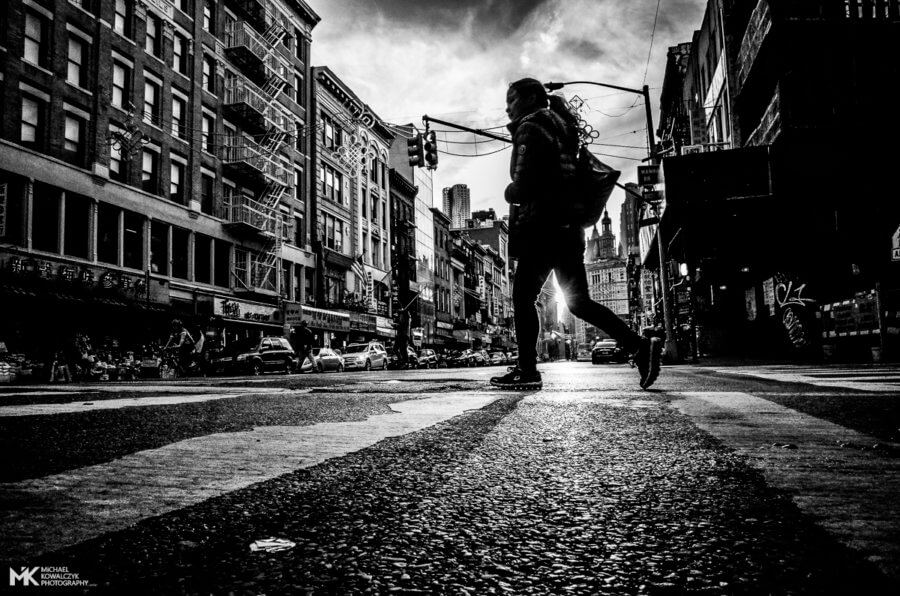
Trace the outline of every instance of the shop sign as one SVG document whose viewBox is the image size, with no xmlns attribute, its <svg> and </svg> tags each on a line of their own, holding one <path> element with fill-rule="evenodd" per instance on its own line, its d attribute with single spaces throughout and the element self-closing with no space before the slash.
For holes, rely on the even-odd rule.
<svg viewBox="0 0 900 596">
<path fill-rule="evenodd" d="M 637 167 L 638 177 L 638 184 L 642 186 L 649 185 L 654 185 L 660 182 L 660 165 L 641 165 Z"/>
<path fill-rule="evenodd" d="M 370 332 L 374 331 L 376 327 L 375 316 L 365 313 L 351 312 L 349 313 L 350 321 L 350 329 Z"/>
<path fill-rule="evenodd" d="M 453 324 L 442 321 L 437 321 L 436 325 L 440 329 L 451 331 L 453 331 Z"/>
<path fill-rule="evenodd" d="M 310 327 L 321 329 L 339 331 L 345 331 L 350 329 L 350 314 L 311 307 L 302 305 L 302 320 L 306 320 Z"/>
<path fill-rule="evenodd" d="M 892 261 L 900 261 L 900 225 L 892 236 Z"/>
<path fill-rule="evenodd" d="M 214 301 L 214 314 L 230 319 L 237 319 L 241 320 L 265 323 L 277 323 L 280 319 L 277 307 L 273 306 L 257 304 L 226 298 L 219 298 Z"/>
<path fill-rule="evenodd" d="M 395 337 L 396 333 L 394 329 L 388 327 L 376 326 L 376 333 L 381 336 L 388 337 Z"/>
<path fill-rule="evenodd" d="M 763 281 L 763 302 L 769 309 L 769 315 L 775 315 L 775 299 L 774 278 L 769 278 Z"/>
<path fill-rule="evenodd" d="M 745 300 L 747 320 L 752 321 L 756 320 L 757 316 L 756 290 L 754 286 L 745 290 Z"/>
<path fill-rule="evenodd" d="M 383 316 L 375 316 L 375 325 L 377 329 L 385 328 L 390 329 L 393 327 L 393 323 L 391 319 Z"/>
</svg>

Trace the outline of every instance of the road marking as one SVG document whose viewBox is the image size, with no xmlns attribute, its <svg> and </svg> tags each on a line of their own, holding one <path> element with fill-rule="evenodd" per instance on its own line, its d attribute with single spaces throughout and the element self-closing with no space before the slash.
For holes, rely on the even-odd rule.
<svg viewBox="0 0 900 596">
<path fill-rule="evenodd" d="M 311 393 L 311 389 L 292 390 L 275 388 L 267 390 L 261 389 L 232 393 L 216 393 L 189 395 L 169 395 L 134 398 L 106 399 L 61 403 L 0 406 L 0 417 L 14 417 L 71 413 L 81 413 L 100 410 L 118 409 L 128 407 L 148 407 L 194 403 L 241 397 L 251 394 L 277 394 L 282 395 Z"/>
<path fill-rule="evenodd" d="M 895 539 L 900 532 L 900 459 L 849 447 L 840 447 L 841 442 L 868 447 L 878 442 L 874 438 L 752 395 L 738 392 L 672 392 L 672 406 L 689 417 L 694 423 L 749 459 L 750 463 L 762 471 L 770 485 L 789 492 L 797 506 L 844 544 L 860 551 L 892 578 L 900 579 L 900 546 Z"/>
<path fill-rule="evenodd" d="M 6 511 L 0 523 L 0 559 L 22 560 L 130 526 L 146 518 L 177 510 L 229 492 L 368 447 L 388 437 L 405 435 L 447 420 L 468 410 L 480 409 L 508 393 L 456 392 L 452 393 L 424 395 L 417 399 L 390 404 L 393 413 L 375 415 L 363 421 L 295 426 L 258 427 L 248 431 L 215 434 L 181 441 L 161 448 L 138 452 L 108 463 L 78 469 L 38 479 L 0 484 L 0 507 Z"/>
<path fill-rule="evenodd" d="M 753 367 L 738 367 L 716 368 L 710 369 L 719 373 L 749 376 L 770 380 L 789 383 L 802 383 L 825 387 L 843 388 L 862 391 L 886 393 L 900 391 L 900 378 L 896 369 L 879 370 L 875 369 L 855 369 L 851 368 L 833 369 L 825 367 L 811 367 L 755 366 Z"/>
</svg>

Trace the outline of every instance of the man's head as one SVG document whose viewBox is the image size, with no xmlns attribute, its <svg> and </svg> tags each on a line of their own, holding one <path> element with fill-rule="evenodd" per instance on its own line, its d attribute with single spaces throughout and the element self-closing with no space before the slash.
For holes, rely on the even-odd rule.
<svg viewBox="0 0 900 596">
<path fill-rule="evenodd" d="M 515 121 L 524 116 L 547 106 L 547 95 L 543 85 L 535 79 L 531 78 L 524 78 L 510 84 L 507 94 L 507 113 L 510 121 Z"/>
<path fill-rule="evenodd" d="M 308 325 L 306 320 L 302 320 L 300 323 L 300 327 L 303 328 L 307 327 L 307 325 Z"/>
</svg>

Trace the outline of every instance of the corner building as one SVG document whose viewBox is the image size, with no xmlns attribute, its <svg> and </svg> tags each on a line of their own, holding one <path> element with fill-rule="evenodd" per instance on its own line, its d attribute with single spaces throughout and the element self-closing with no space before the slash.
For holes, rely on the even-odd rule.
<svg viewBox="0 0 900 596">
<path fill-rule="evenodd" d="M 132 349 L 164 339 L 169 318 L 180 315 L 191 327 L 215 317 L 219 340 L 226 343 L 242 338 L 284 334 L 283 300 L 303 300 L 311 293 L 315 260 L 308 241 L 308 115 L 311 32 L 320 19 L 303 0 L 56 0 L 11 0 L 0 6 L 0 85 L 3 95 L 0 139 L 0 286 L 8 314 L 0 325 L 0 338 L 12 352 L 32 353 L 60 348 L 76 333 L 89 336 L 95 349 Z"/>
</svg>

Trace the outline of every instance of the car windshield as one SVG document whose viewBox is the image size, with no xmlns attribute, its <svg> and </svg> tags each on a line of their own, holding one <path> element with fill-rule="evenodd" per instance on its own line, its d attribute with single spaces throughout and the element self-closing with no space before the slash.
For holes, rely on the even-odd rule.
<svg viewBox="0 0 900 596">
<path fill-rule="evenodd" d="M 229 354 L 236 354 L 255 350 L 259 345 L 260 341 L 256 339 L 254 340 L 240 340 L 227 345 L 224 351 Z"/>
<path fill-rule="evenodd" d="M 362 343 L 362 345 L 351 345 L 347 346 L 345 353 L 348 354 L 365 352 L 369 346 Z"/>
<path fill-rule="evenodd" d="M 596 344 L 596 347 L 615 347 L 617 342 L 615 341 L 617 340 L 609 339 L 604 339 L 606 340 L 602 340 Z"/>
</svg>

